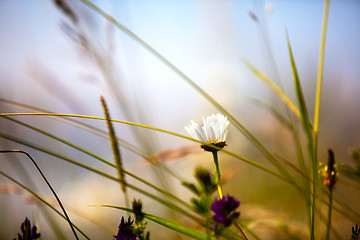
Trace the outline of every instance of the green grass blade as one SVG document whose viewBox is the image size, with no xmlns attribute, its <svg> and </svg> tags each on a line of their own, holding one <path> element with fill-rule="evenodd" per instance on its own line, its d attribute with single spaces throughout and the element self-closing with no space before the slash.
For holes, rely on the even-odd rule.
<svg viewBox="0 0 360 240">
<path fill-rule="evenodd" d="M 15 137 L 10 136 L 6 134 L 0 133 L 0 137 L 4 138 L 8 140 L 16 142 L 29 147 L 43 152 L 64 160 L 75 165 L 93 172 L 102 176 L 110 179 L 114 181 L 119 181 L 118 179 L 96 169 L 94 169 L 84 164 L 82 164 L 74 160 L 51 151 L 43 148 L 32 143 L 30 143 L 22 139 L 19 139 Z M 276 177 L 285 181 L 288 181 L 283 176 L 278 174 L 267 168 L 254 162 L 236 154 L 232 152 L 222 149 L 222 152 L 229 155 L 241 160 L 254 166 L 267 172 Z M 194 139 L 164 130 L 162 131 L 167 133 L 197 142 L 202 143 Z M 13 113 L 11 114 L 0 114 L 0 116 L 13 115 L 38 115 L 40 114 L 34 113 L 36 114 L 28 113 Z M 153 199 L 153 196 L 149 195 L 141 189 L 136 189 L 135 187 L 135 191 L 139 191 L 145 195 Z M 334 207 L 334 210 L 341 213 L 342 215 L 347 216 L 346 211 L 340 211 L 342 210 Z M 59 115 L 59 114 L 41 113 L 40 115 L 50 115 L 50 116 Z M 86 116 L 82 116 L 85 118 L 93 118 L 97 119 L 106 120 L 103 118 L 92 117 Z M 132 124 L 131 123 L 118 120 L 113 120 L 111 121 L 123 123 L 122 122 L 128 124 Z M 338 203 L 338 199 L 333 199 Z M 70 114 L 65 114 L 66 115 L 75 116 Z M 148 128 L 157 130 L 152 127 Z M 140 124 L 133 124 L 137 126 Z M 141 127 L 146 127 L 145 125 Z M 60 114 L 63 116 L 64 114 Z"/>
<path fill-rule="evenodd" d="M 146 213 L 143 213 L 145 218 L 159 224 L 175 231 L 181 233 L 194 239 L 201 240 L 207 240 L 207 235 L 194 230 L 169 220 L 150 214 Z M 118 209 L 128 212 L 133 213 L 132 209 L 127 208 L 118 206 L 106 205 L 90 205 L 93 207 L 106 207 Z"/>
<path fill-rule="evenodd" d="M 281 123 L 287 128 L 292 131 L 293 130 L 293 126 L 292 125 L 284 116 L 271 106 L 265 103 L 266 102 L 259 101 L 261 100 L 251 98 L 250 101 L 254 104 L 268 111 Z"/>
<path fill-rule="evenodd" d="M 264 74 L 260 71 L 253 65 L 248 61 L 245 58 L 244 61 L 245 63 L 251 71 L 261 80 L 272 89 L 275 93 L 296 116 L 300 117 L 300 114 L 298 109 L 288 96 L 284 93 L 282 89 L 278 86 Z"/>
<path fill-rule="evenodd" d="M 295 144 L 298 162 L 299 166 L 300 166 L 300 170 L 305 177 L 309 175 L 308 171 L 306 167 L 303 155 L 301 142 L 299 136 L 298 132 L 296 128 L 296 125 L 291 124 L 291 122 L 287 121 L 284 116 L 277 111 L 272 107 L 267 104 L 256 99 L 250 99 L 253 103 L 267 110 L 274 115 L 274 117 L 292 132 Z M 303 185 L 304 193 L 308 193 L 309 189 L 309 185 L 307 180 L 304 176 L 303 181 Z M 309 199 L 308 198 L 307 194 L 305 194 L 306 199 Z"/>
<path fill-rule="evenodd" d="M 317 139 L 319 120 L 321 93 L 322 84 L 323 70 L 324 62 L 325 50 L 326 34 L 327 30 L 328 16 L 330 4 L 330 0 L 325 0 L 324 10 L 322 24 L 321 40 L 320 44 L 320 48 L 318 66 L 317 80 L 316 97 L 315 105 L 314 118 L 314 125 L 315 143 Z"/>
<path fill-rule="evenodd" d="M 159 192 L 165 196 L 176 201 L 181 204 L 187 208 L 191 210 L 193 210 L 193 207 L 189 204 L 185 202 L 171 193 L 162 189 L 151 183 L 141 178 L 136 175 L 129 172 L 125 170 L 123 170 L 125 174 L 130 176 L 135 179 L 143 183 Z"/>
<path fill-rule="evenodd" d="M 172 199 L 177 201 L 189 209 L 193 209 L 190 205 L 178 198 L 172 194 L 159 188 L 145 180 L 125 170 L 123 170 L 124 173 L 149 186 L 166 196 Z M 48 136 L 56 139 L 62 142 L 62 140 L 61 139 L 57 137 L 42 131 L 42 130 L 33 127 L 20 121 L 19 121 L 5 116 L 1 116 L 7 119 L 15 122 L 30 128 L 41 133 L 43 133 Z M 22 141 L 22 143 L 28 146 L 38 150 L 42 150 L 46 153 L 51 153 L 47 150 L 42 149 L 39 147 L 34 146 L 36 145 L 31 145 L 31 143 L 27 143 L 23 140 L 17 139 L 13 138 L 15 139 L 8 139 L 10 140 L 14 140 L 19 143 Z M 52 153 L 50 154 L 54 156 L 62 159 L 66 159 L 66 157 L 56 154 Z M 108 163 L 107 161 L 99 157 L 92 155 L 94 154 L 88 154 L 91 156 Z M 79 148 L 75 145 L 70 145 L 76 149 L 78 149 Z M 110 166 L 115 167 L 117 167 L 113 164 L 109 163 Z M 65 141 L 65 144 L 69 143 Z M 83 152 L 87 153 L 89 152 L 85 151 Z M 90 170 L 92 169 L 87 169 Z"/>
<path fill-rule="evenodd" d="M 9 120 L 28 128 L 33 130 L 37 132 L 42 134 L 71 147 L 88 155 L 110 166 L 115 167 L 116 167 L 115 164 L 111 163 L 104 159 L 84 149 L 61 138 L 47 132 L 35 127 L 18 120 L 8 117 L 4 116 L 0 116 L 2 117 Z"/>
<path fill-rule="evenodd" d="M 0 137 L 29 147 L 48 154 L 70 163 L 85 169 L 102 176 L 109 179 L 120 183 L 119 179 L 103 172 L 98 170 L 99 169 L 92 168 L 84 164 L 78 162 L 72 159 L 62 155 L 43 148 L 34 144 L 21 139 L 16 138 L 5 134 L 0 133 Z M 131 188 L 133 190 L 151 198 L 168 207 L 186 216 L 200 224 L 203 224 L 203 220 L 197 217 L 186 211 L 177 205 L 167 200 L 162 197 L 159 197 L 144 190 L 134 185 L 127 183 L 125 183 L 127 187 Z"/>
<path fill-rule="evenodd" d="M 308 113 L 304 96 L 297 69 L 293 55 L 287 30 L 286 29 L 286 34 L 288 47 L 291 64 L 292 68 L 295 86 L 295 90 L 299 106 L 300 112 L 300 117 L 304 130 L 307 134 L 312 135 L 311 132 L 312 132 Z"/>
<path fill-rule="evenodd" d="M 314 142 L 312 128 L 309 118 L 308 112 L 299 77 L 295 62 L 292 51 L 288 34 L 286 29 L 286 34 L 289 53 L 291 64 L 292 67 L 296 93 L 298 101 L 299 106 L 302 125 L 307 138 L 307 146 L 312 178 L 313 182 L 312 187 L 312 193 L 309 198 L 312 199 L 311 209 L 309 214 L 310 216 L 310 239 L 313 240 L 315 237 L 315 217 L 316 201 L 317 201 L 316 197 L 318 193 L 319 185 L 318 167 L 317 156 L 315 152 Z"/>
<path fill-rule="evenodd" d="M 78 127 L 101 137 L 108 139 L 108 133 L 102 130 L 96 128 L 92 126 L 78 121 L 74 119 L 69 118 L 57 117 L 55 115 L 55 119 L 64 122 L 73 126 Z M 133 145 L 127 142 L 122 139 L 118 138 L 118 143 L 123 147 L 138 155 L 143 158 L 150 163 L 152 163 L 156 161 L 153 156 L 148 156 L 144 151 Z M 31 106 L 21 103 L 1 98 L 0 97 L 0 102 L 10 105 L 14 106 L 21 109 L 34 112 L 41 112 L 45 113 L 54 114 L 53 112 L 50 112 L 43 109 Z M 156 166 L 164 170 L 174 177 L 180 181 L 185 181 L 184 177 L 174 171 L 162 162 L 157 161 L 157 165 Z"/>
<path fill-rule="evenodd" d="M 282 175 L 277 173 L 270 169 L 264 166 L 246 158 L 239 155 L 231 152 L 224 149 L 218 149 L 225 153 L 247 163 L 253 166 L 270 173 L 270 174 L 297 186 L 296 182 Z M 68 117 L 81 118 L 99 120 L 106 120 L 106 118 L 83 115 L 67 114 L 45 113 L 2 113 L 0 116 L 47 116 Z M 175 136 L 195 142 L 201 144 L 210 145 L 207 143 L 205 143 L 187 136 L 173 132 L 162 129 L 149 126 L 121 120 L 111 119 L 111 121 L 124 124 L 145 128 L 161 132 Z M 269 152 L 272 158 L 275 158 Z M 277 160 L 275 161 L 279 164 Z M 211 146 L 215 148 L 217 147 Z"/>
</svg>

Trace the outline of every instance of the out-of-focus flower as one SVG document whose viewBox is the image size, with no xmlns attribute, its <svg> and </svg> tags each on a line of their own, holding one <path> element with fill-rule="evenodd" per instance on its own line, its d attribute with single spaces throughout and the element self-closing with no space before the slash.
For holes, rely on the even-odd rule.
<svg viewBox="0 0 360 240">
<path fill-rule="evenodd" d="M 139 200 L 135 200 L 135 198 L 132 203 L 132 209 L 135 216 L 135 223 L 133 229 L 132 229 L 134 234 L 141 240 L 149 240 L 150 238 L 150 234 L 149 232 L 145 232 L 145 227 L 146 229 L 147 222 L 143 222 L 145 215 L 142 211 L 142 203 L 140 199 Z"/>
<path fill-rule="evenodd" d="M 17 240 L 32 240 L 39 239 L 40 237 L 40 233 L 37 233 L 37 227 L 35 226 L 31 227 L 31 224 L 28 218 L 26 217 L 24 222 L 21 225 L 21 234 L 18 234 L 18 236 Z M 14 240 L 16 240 L 15 237 Z"/>
<path fill-rule="evenodd" d="M 132 207 L 134 215 L 135 215 L 135 218 L 137 222 L 141 222 L 144 218 L 144 215 L 142 211 L 142 203 L 140 199 L 139 200 L 135 200 L 135 198 L 132 203 Z"/>
<path fill-rule="evenodd" d="M 213 219 L 215 222 L 215 227 L 216 229 L 216 225 L 222 225 L 226 227 L 230 226 L 233 219 L 237 218 L 240 214 L 239 212 L 235 211 L 239 206 L 240 202 L 235 199 L 234 197 L 230 196 L 224 196 L 223 198 L 219 200 L 215 200 L 211 207 L 211 209 L 214 213 Z"/>
<path fill-rule="evenodd" d="M 137 238 L 133 231 L 133 225 L 132 227 L 133 221 L 132 222 L 129 216 L 127 223 L 124 219 L 124 217 L 122 217 L 121 222 L 118 228 L 119 228 L 118 233 L 116 236 L 114 234 L 114 240 L 136 240 Z"/>
<path fill-rule="evenodd" d="M 270 14 L 273 12 L 274 7 L 272 2 L 267 2 L 265 5 L 265 11 Z"/>
<path fill-rule="evenodd" d="M 229 122 L 227 118 L 221 114 L 213 114 L 203 119 L 203 123 L 202 127 L 198 122 L 192 120 L 191 123 L 186 126 L 185 125 L 185 129 L 190 136 L 202 142 L 216 146 L 222 148 L 226 145 L 225 141 L 228 133 Z M 201 145 L 201 149 L 202 148 L 207 151 L 216 151 L 216 149 L 206 145 Z"/>
</svg>

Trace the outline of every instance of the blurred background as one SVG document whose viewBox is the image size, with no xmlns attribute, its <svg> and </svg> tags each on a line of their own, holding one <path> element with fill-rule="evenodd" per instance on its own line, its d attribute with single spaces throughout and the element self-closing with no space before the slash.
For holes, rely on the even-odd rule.
<svg viewBox="0 0 360 240">
<path fill-rule="evenodd" d="M 201 121 L 201 117 L 219 111 L 185 81 L 141 45 L 103 17 L 80 1 L 65 1 L 71 11 L 53 1 L 0 1 L 0 112 L 32 112 L 12 102 L 30 105 L 44 111 L 79 114 L 102 117 L 104 113 L 100 101 L 100 95 L 106 99 L 112 118 L 144 124 L 186 135 L 184 127 L 191 119 Z M 285 25 L 288 31 L 311 119 L 313 114 L 324 1 L 224 1 L 220 0 L 198 1 L 124 1 L 93 1 L 93 3 L 131 31 L 168 60 L 236 117 L 241 123 L 272 152 L 292 162 L 296 162 L 296 151 L 291 134 L 270 112 L 254 103 L 253 98 L 265 102 L 285 115 L 285 108 L 272 91 L 248 69 L 243 60 L 247 59 L 276 83 L 296 102 L 292 74 L 286 42 Z M 360 26 L 360 1 L 331 0 L 326 44 L 319 132 L 319 161 L 326 162 L 328 149 L 333 148 L 337 162 L 353 165 L 348 147 L 360 147 Z M 111 239 L 124 212 L 112 209 L 86 207 L 91 204 L 105 204 L 124 205 L 123 195 L 116 183 L 50 155 L 13 141 L 19 139 L 78 161 L 116 176 L 116 170 L 85 154 L 7 119 L 0 118 L 0 149 L 19 149 L 27 151 L 38 163 L 71 214 L 72 219 L 93 239 Z M 281 239 L 283 229 L 280 223 L 286 224 L 297 237 L 306 239 L 307 226 L 304 200 L 294 188 L 272 176 L 227 155 L 220 153 L 220 168 L 229 178 L 223 189 L 240 199 L 242 215 L 250 219 L 258 217 L 254 230 L 263 239 Z M 201 151 L 197 144 L 171 135 L 121 124 L 115 124 L 117 136 L 139 149 L 143 156 L 121 146 L 125 169 L 187 200 L 193 195 L 181 186 L 181 182 L 158 166 L 150 164 L 142 157 L 155 155 L 181 178 L 191 181 L 194 167 L 200 165 L 212 170 L 211 156 Z M 20 225 L 27 215 L 37 223 L 44 239 L 55 239 L 55 235 L 71 239 L 71 232 L 66 222 L 40 204 L 34 203 L 25 191 L 15 188 L 7 178 L 0 176 L 0 213 L 1 218 L 0 239 L 12 239 L 20 230 Z M 14 118 L 62 138 L 113 163 L 110 141 L 88 131 L 53 118 L 34 116 L 21 116 Z M 32 164 L 25 156 L 17 154 L 1 154 L 0 169 L 4 172 L 51 199 L 51 194 Z M 230 126 L 230 130 L 227 149 L 264 165 L 272 167 L 243 135 Z M 142 198 L 145 211 L 172 219 L 196 228 L 191 220 L 182 218 L 153 200 L 129 189 L 130 198 Z M 359 213 L 359 184 L 348 180 L 342 182 L 341 177 L 334 193 Z M 339 235 L 347 239 L 355 222 L 334 211 L 333 223 Z M 150 222 L 149 229 L 162 229 L 152 233 L 152 239 L 179 239 L 187 239 Z M 83 120 L 88 125 L 107 131 L 105 121 Z M 88 219 L 95 219 L 107 226 L 100 226 Z"/>
</svg>

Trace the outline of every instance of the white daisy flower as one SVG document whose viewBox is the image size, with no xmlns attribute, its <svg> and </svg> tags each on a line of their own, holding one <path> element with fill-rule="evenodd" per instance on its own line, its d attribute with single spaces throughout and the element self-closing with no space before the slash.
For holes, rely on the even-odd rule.
<svg viewBox="0 0 360 240">
<path fill-rule="evenodd" d="M 228 133 L 229 120 L 221 114 L 213 114 L 203 119 L 203 126 L 196 122 L 192 120 L 191 123 L 186 126 L 185 125 L 185 129 L 190 136 L 200 141 L 222 148 L 226 145 L 225 141 Z M 206 145 L 201 145 L 202 148 L 207 151 L 214 151 L 215 149 L 210 147 Z"/>
</svg>

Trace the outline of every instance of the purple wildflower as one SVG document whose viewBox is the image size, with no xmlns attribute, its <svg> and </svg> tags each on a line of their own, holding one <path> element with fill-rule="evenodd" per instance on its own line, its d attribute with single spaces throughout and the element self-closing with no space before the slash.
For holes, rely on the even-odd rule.
<svg viewBox="0 0 360 240">
<path fill-rule="evenodd" d="M 119 225 L 119 227 L 118 234 L 113 236 L 115 239 L 113 240 L 136 240 L 137 238 L 137 237 L 133 232 L 133 225 L 132 227 L 133 221 L 132 222 L 129 216 L 127 223 L 124 219 L 124 217 L 122 217 L 121 222 Z"/>
<path fill-rule="evenodd" d="M 219 225 L 223 225 L 223 226 L 227 227 L 231 225 L 232 220 L 240 215 L 240 213 L 235 211 L 239 206 L 240 202 L 235 199 L 235 198 L 231 196 L 228 196 L 216 201 L 212 204 L 211 209 L 214 213 L 213 219 L 215 222 L 215 228 Z"/>
<path fill-rule="evenodd" d="M 21 230 L 22 234 L 18 234 L 18 236 L 17 240 L 35 240 L 39 238 L 40 238 L 40 233 L 37 233 L 37 227 L 35 226 L 31 227 L 31 224 L 27 217 L 26 217 L 24 222 L 21 225 Z M 16 240 L 15 238 L 14 240 Z"/>
</svg>

